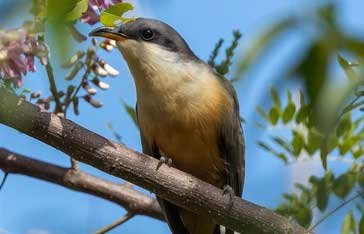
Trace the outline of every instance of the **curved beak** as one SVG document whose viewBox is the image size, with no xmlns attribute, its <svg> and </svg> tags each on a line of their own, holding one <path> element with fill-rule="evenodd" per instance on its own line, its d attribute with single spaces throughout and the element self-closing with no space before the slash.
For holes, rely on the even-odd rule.
<svg viewBox="0 0 364 234">
<path fill-rule="evenodd" d="M 106 27 L 100 27 L 91 31 L 88 35 L 91 36 L 97 36 L 111 39 L 116 41 L 120 41 L 127 40 L 129 37 L 127 35 L 116 28 Z"/>
</svg>

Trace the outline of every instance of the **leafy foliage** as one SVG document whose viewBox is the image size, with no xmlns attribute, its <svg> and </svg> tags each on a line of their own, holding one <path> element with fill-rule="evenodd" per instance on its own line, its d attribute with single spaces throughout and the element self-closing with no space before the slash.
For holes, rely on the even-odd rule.
<svg viewBox="0 0 364 234">
<path fill-rule="evenodd" d="M 115 26 L 116 24 L 124 22 L 124 23 L 128 21 L 133 20 L 132 18 L 128 18 L 122 17 L 123 14 L 135 8 L 130 3 L 126 3 L 122 2 L 114 5 L 103 11 L 100 16 L 100 21 L 103 25 L 108 26 Z"/>
<path fill-rule="evenodd" d="M 344 201 L 352 194 L 359 193 L 362 197 L 364 193 L 364 189 L 362 180 L 364 176 L 363 172 L 364 166 L 362 162 L 364 158 L 363 145 L 364 119 L 361 115 L 362 97 L 362 93 L 357 91 L 352 94 L 355 96 L 351 102 L 340 108 L 341 112 L 335 117 L 336 121 L 332 125 L 331 131 L 323 130 L 314 120 L 315 107 L 311 102 L 307 102 L 303 92 L 297 92 L 298 99 L 295 101 L 292 92 L 288 91 L 285 99 L 281 98 L 278 91 L 272 87 L 270 89 L 270 95 L 272 102 L 271 106 L 267 111 L 261 106 L 256 107 L 258 112 L 266 124 L 273 127 L 279 124 L 284 127 L 290 132 L 289 137 L 285 134 L 282 135 L 278 130 L 274 131 L 270 142 L 265 142 L 259 141 L 258 144 L 263 150 L 267 151 L 287 164 L 297 162 L 302 158 L 313 158 L 318 155 L 320 155 L 323 167 L 327 169 L 326 174 L 321 177 L 311 176 L 308 185 L 296 184 L 299 193 L 287 194 L 283 195 L 285 202 L 278 206 L 276 211 L 281 214 L 292 218 L 302 225 L 315 227 L 316 225 L 312 223 L 312 214 L 315 207 L 324 214 L 324 218 L 328 217 L 331 213 L 328 209 L 331 196 L 335 196 Z M 339 155 L 340 159 L 345 158 L 352 160 L 352 166 L 345 172 L 339 175 L 334 175 L 332 171 L 328 168 L 327 161 L 331 154 Z M 357 227 L 354 214 L 350 212 L 345 219 L 342 228 L 342 233 L 357 233 Z M 346 70 L 345 74 L 353 77 L 348 77 L 347 82 L 352 82 L 351 80 L 357 76 L 352 76 L 353 72 L 348 72 L 348 67 L 342 66 Z M 338 57 L 338 63 L 347 65 L 351 63 L 342 57 Z M 355 89 L 360 89 L 360 83 Z M 361 197 L 356 195 L 354 200 Z"/>
<path fill-rule="evenodd" d="M 242 36 L 242 34 L 237 30 L 233 32 L 233 40 L 231 44 L 225 51 L 225 59 L 220 62 L 220 64 L 216 64 L 216 60 L 217 58 L 224 41 L 223 39 L 220 39 L 215 46 L 215 47 L 212 52 L 208 61 L 208 64 L 213 67 L 216 71 L 217 72 L 222 75 L 226 75 L 229 71 L 229 69 L 232 64 L 232 59 L 234 55 L 234 51 L 236 50 L 239 41 Z"/>
</svg>

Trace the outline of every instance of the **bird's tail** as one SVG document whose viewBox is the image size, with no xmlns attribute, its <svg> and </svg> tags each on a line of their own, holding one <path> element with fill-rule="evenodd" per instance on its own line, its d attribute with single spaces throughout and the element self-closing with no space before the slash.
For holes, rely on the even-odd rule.
<svg viewBox="0 0 364 234">
<path fill-rule="evenodd" d="M 216 227 L 219 226 L 215 223 L 214 223 L 212 219 L 206 216 L 200 215 L 198 215 L 189 211 L 183 210 L 182 209 L 180 214 L 183 222 L 185 226 L 189 232 L 189 234 L 220 234 L 220 229 Z"/>
</svg>

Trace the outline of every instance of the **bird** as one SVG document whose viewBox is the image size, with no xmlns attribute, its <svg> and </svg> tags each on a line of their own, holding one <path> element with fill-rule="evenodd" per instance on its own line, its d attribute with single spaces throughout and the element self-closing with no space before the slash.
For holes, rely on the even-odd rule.
<svg viewBox="0 0 364 234">
<path fill-rule="evenodd" d="M 245 171 L 245 162 L 244 158 L 245 148 L 244 138 L 239 111 L 239 105 L 236 92 L 229 80 L 220 75 L 210 66 L 197 57 L 180 34 L 171 26 L 159 20 L 144 18 L 138 18 L 113 27 L 100 27 L 90 31 L 89 36 L 96 36 L 115 40 L 117 46 L 128 66 L 135 84 L 137 97 L 136 112 L 143 152 L 213 185 L 223 189 L 232 195 L 242 196 Z M 157 196 L 169 227 L 173 234 L 220 234 L 220 226 L 207 216 L 202 216 L 177 206 L 170 202 Z M 234 233 L 231 229 L 225 233 Z"/>
</svg>

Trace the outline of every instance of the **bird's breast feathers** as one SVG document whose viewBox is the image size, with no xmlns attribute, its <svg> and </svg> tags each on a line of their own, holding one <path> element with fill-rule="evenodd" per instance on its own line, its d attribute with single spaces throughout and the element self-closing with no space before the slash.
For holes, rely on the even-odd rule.
<svg viewBox="0 0 364 234">
<path fill-rule="evenodd" d="M 223 120 L 223 116 L 231 113 L 233 108 L 232 99 L 213 72 L 204 64 L 197 62 L 170 64 L 167 61 L 163 66 L 159 61 L 158 64 L 146 64 L 148 72 L 142 72 L 149 76 L 142 81 L 136 81 L 140 78 L 135 77 L 137 89 L 138 107 L 138 119 L 141 130 L 146 139 L 152 143 L 156 144 L 161 151 L 173 160 L 173 164 L 178 168 L 194 175 L 206 181 L 221 187 L 225 181 L 221 181 L 224 165 L 223 161 L 219 154 L 218 141 L 221 123 Z"/>
</svg>

